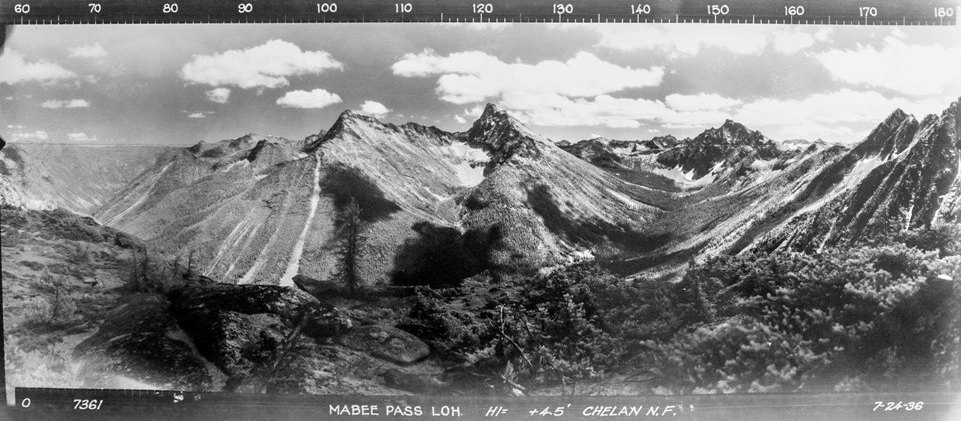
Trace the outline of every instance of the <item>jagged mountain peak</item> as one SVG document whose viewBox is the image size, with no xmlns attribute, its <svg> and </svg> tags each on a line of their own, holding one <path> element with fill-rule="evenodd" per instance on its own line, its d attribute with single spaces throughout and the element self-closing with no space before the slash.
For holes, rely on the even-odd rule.
<svg viewBox="0 0 961 421">
<path fill-rule="evenodd" d="M 384 123 L 373 117 L 358 113 L 348 109 L 339 114 L 333 125 L 321 135 L 309 136 L 307 141 L 303 149 L 306 152 L 311 153 L 328 141 L 334 138 L 341 137 L 346 133 L 355 133 L 365 128 L 375 127 L 379 129 L 385 128 L 389 125 Z"/>
<path fill-rule="evenodd" d="M 484 127 L 489 127 L 494 126 L 516 130 L 523 135 L 531 138 L 540 139 L 540 136 L 536 134 L 520 119 L 508 111 L 503 109 L 492 103 L 488 103 L 480 117 L 474 123 L 469 133 L 479 126 Z"/>
<path fill-rule="evenodd" d="M 489 151 L 496 162 L 503 162 L 517 154 L 540 155 L 540 144 L 549 145 L 550 142 L 531 131 L 524 123 L 506 111 L 493 104 L 489 103 L 485 108 L 483 113 L 466 133 L 468 142 L 481 147 Z"/>
<path fill-rule="evenodd" d="M 909 118 L 914 118 L 905 112 L 900 108 L 896 108 L 881 124 L 899 124 L 903 121 Z"/>
<path fill-rule="evenodd" d="M 887 157 L 904 151 L 910 144 L 920 124 L 916 119 L 899 108 L 894 111 L 884 120 L 861 142 L 853 148 L 851 154 L 859 158 L 875 156 Z"/>
<path fill-rule="evenodd" d="M 745 144 L 751 146 L 755 146 L 760 143 L 766 143 L 770 140 L 758 131 L 752 131 L 742 124 L 728 118 L 720 127 L 709 129 L 697 136 L 694 140 L 701 139 L 716 141 L 721 141 L 731 144 Z"/>
<path fill-rule="evenodd" d="M 758 131 L 749 130 L 744 125 L 728 119 L 719 127 L 708 129 L 692 139 L 686 139 L 678 145 L 660 154 L 656 159 L 659 164 L 672 168 L 679 168 L 693 179 L 698 179 L 721 169 L 722 166 L 734 167 L 749 163 L 755 159 L 768 160 L 780 158 L 781 153 L 773 142 Z"/>
</svg>

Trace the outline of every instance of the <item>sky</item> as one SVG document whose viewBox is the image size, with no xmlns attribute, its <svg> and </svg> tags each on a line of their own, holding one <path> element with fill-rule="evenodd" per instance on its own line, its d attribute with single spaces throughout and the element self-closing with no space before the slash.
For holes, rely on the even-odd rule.
<svg viewBox="0 0 961 421">
<path fill-rule="evenodd" d="M 411 121 L 452 131 L 467 130 L 487 103 L 496 103 L 553 140 L 577 140 L 600 136 L 619 139 L 645 139 L 666 134 L 687 138 L 731 118 L 776 140 L 801 139 L 856 143 L 897 107 L 918 117 L 942 111 L 961 96 L 961 30 L 957 27 L 831 26 L 652 24 L 360 24 L 254 24 L 246 25 L 99 25 L 15 27 L 0 55 L 0 133 L 10 142 L 186 145 L 256 133 L 299 139 L 329 128 L 341 112 L 349 109 L 397 124 Z"/>
</svg>

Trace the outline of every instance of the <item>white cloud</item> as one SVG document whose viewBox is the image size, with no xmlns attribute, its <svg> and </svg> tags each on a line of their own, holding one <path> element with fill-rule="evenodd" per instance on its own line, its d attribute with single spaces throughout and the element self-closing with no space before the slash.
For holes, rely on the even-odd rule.
<svg viewBox="0 0 961 421">
<path fill-rule="evenodd" d="M 49 135 L 46 131 L 38 130 L 31 132 L 19 132 L 11 134 L 12 140 L 17 141 L 43 141 L 49 139 Z"/>
<path fill-rule="evenodd" d="M 216 103 L 223 104 L 227 103 L 229 99 L 231 92 L 230 88 L 216 88 L 206 92 L 206 95 L 209 100 Z"/>
<path fill-rule="evenodd" d="M 27 62 L 22 54 L 9 48 L 0 55 L 0 83 L 5 83 L 11 85 L 22 82 L 29 82 L 33 81 L 46 82 L 74 78 L 76 74 L 54 63 L 42 60 L 33 62 Z"/>
<path fill-rule="evenodd" d="M 206 118 L 206 114 L 202 112 L 193 112 L 195 113 L 191 113 L 186 117 L 193 119 L 201 119 Z"/>
<path fill-rule="evenodd" d="M 48 100 L 41 103 L 41 107 L 46 108 L 52 109 L 69 108 L 85 108 L 90 107 L 90 103 L 86 100 L 82 99 L 72 99 L 68 100 Z"/>
<path fill-rule="evenodd" d="M 458 123 L 462 124 L 466 123 L 471 120 L 475 120 L 480 117 L 483 112 L 483 106 L 478 105 L 471 108 L 465 108 L 462 114 L 455 114 L 454 118 Z"/>
<path fill-rule="evenodd" d="M 860 45 L 854 50 L 832 50 L 814 55 L 816 59 L 838 80 L 853 84 L 885 88 L 909 95 L 921 95 L 940 94 L 946 91 L 958 91 L 961 86 L 961 47 L 949 48 L 938 45 L 919 45 L 909 44 L 894 36 L 886 37 L 881 48 Z"/>
<path fill-rule="evenodd" d="M 512 94 L 535 95 L 561 95 L 567 97 L 588 97 L 620 91 L 625 89 L 656 86 L 661 83 L 664 73 L 663 68 L 635 69 L 606 62 L 589 53 L 582 52 L 565 61 L 546 60 L 533 65 L 519 62 L 506 63 L 495 57 L 479 51 L 460 52 L 441 57 L 429 49 L 416 54 L 406 54 L 392 66 L 393 74 L 404 77 L 423 77 L 438 76 L 437 91 L 442 100 L 457 104 L 475 103 Z"/>
<path fill-rule="evenodd" d="M 366 100 L 361 106 L 360 111 L 361 113 L 373 116 L 381 116 L 386 114 L 390 112 L 391 110 L 382 104 L 376 101 Z"/>
<path fill-rule="evenodd" d="M 258 88 L 275 88 L 289 85 L 288 77 L 312 74 L 319 74 L 330 69 L 342 69 L 343 65 L 325 51 L 303 51 L 298 45 L 275 38 L 261 45 L 242 50 L 231 50 L 211 55 L 195 55 L 192 60 L 182 67 L 181 76 L 186 82 L 215 86 L 235 86 L 243 89 Z"/>
<path fill-rule="evenodd" d="M 69 57 L 76 58 L 101 58 L 107 56 L 108 54 L 107 50 L 99 43 L 87 44 L 72 48 L 68 48 L 69 53 Z"/>
<path fill-rule="evenodd" d="M 948 106 L 947 102 L 937 106 L 927 101 L 919 102 L 903 98 L 889 98 L 877 92 L 869 91 L 856 91 L 849 89 L 841 89 L 834 92 L 813 94 L 802 99 L 783 100 L 773 99 L 760 99 L 744 105 L 737 111 L 735 119 L 744 124 L 756 126 L 795 125 L 801 122 L 812 124 L 826 124 L 868 122 L 879 122 L 898 107 L 909 113 L 922 116 L 928 113 L 938 112 Z"/>
<path fill-rule="evenodd" d="M 841 89 L 833 92 L 813 94 L 801 99 L 782 100 L 776 99 L 759 99 L 745 104 L 734 113 L 734 119 L 750 127 L 759 129 L 769 136 L 782 139 L 799 138 L 815 139 L 820 138 L 831 140 L 852 142 L 861 140 L 866 133 L 894 111 L 899 108 L 919 119 L 923 119 L 926 114 L 939 114 L 950 104 L 951 98 L 930 98 L 919 100 L 901 97 L 888 97 L 873 91 L 857 91 L 849 89 Z"/>
<path fill-rule="evenodd" d="M 709 94 L 702 93 L 693 95 L 671 94 L 664 99 L 667 105 L 676 110 L 681 111 L 695 111 L 714 110 L 728 108 L 740 104 L 739 100 L 728 98 L 715 94 Z"/>
<path fill-rule="evenodd" d="M 770 45 L 778 52 L 787 54 L 797 52 L 810 47 L 819 42 L 829 41 L 830 29 L 774 27 L 761 25 L 720 25 L 672 24 L 670 25 L 613 25 L 597 26 L 601 36 L 599 46 L 621 51 L 658 50 L 667 52 L 674 56 L 689 56 L 698 54 L 702 48 L 720 48 L 736 54 L 760 54 Z"/>
<path fill-rule="evenodd" d="M 77 132 L 75 133 L 67 133 L 68 140 L 80 142 L 85 141 L 93 141 L 97 138 L 89 136 L 83 132 Z"/>
<path fill-rule="evenodd" d="M 544 126 L 601 126 L 613 128 L 638 128 L 644 123 L 658 123 L 671 128 L 702 127 L 723 120 L 728 114 L 714 110 L 682 111 L 672 109 L 662 101 L 639 98 L 617 98 L 604 94 L 593 98 L 569 98 L 558 95 L 532 95 L 520 93 L 506 95 L 500 105 L 534 124 Z"/>
<path fill-rule="evenodd" d="M 297 90 L 288 92 L 276 101 L 277 104 L 285 107 L 296 108 L 323 108 L 330 105 L 342 102 L 341 97 L 335 93 L 331 93 L 323 89 L 315 89 L 311 91 Z"/>
</svg>

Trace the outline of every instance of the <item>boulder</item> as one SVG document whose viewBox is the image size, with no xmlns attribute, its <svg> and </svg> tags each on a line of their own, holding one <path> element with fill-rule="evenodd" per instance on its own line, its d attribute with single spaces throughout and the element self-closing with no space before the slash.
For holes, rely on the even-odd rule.
<svg viewBox="0 0 961 421">
<path fill-rule="evenodd" d="M 322 300 L 331 296 L 339 293 L 340 287 L 336 282 L 328 281 L 324 281 L 298 274 L 293 277 L 292 280 L 295 285 L 302 290 L 315 297 Z"/>
<path fill-rule="evenodd" d="M 160 297 L 151 295 L 134 295 L 108 313 L 98 331 L 75 347 L 73 354 L 82 364 L 81 375 L 88 383 L 89 387 L 118 387 L 124 384 L 126 378 L 167 389 L 209 390 L 213 381 L 202 358 L 193 351 L 184 335 L 167 311 L 168 303 Z"/>
<path fill-rule="evenodd" d="M 302 334 L 309 338 L 322 339 L 343 333 L 350 328 L 350 320 L 336 309 L 297 289 L 278 286 L 213 284 L 187 287 L 171 292 L 168 296 L 171 301 L 171 312 L 183 328 L 192 336 L 199 351 L 211 361 L 231 376 L 248 376 L 256 368 L 268 362 L 285 339 L 303 321 Z"/>
<path fill-rule="evenodd" d="M 368 325 L 356 328 L 340 338 L 340 342 L 345 346 L 394 363 L 408 365 L 427 357 L 430 353 L 428 345 L 413 335 L 398 328 L 381 325 Z"/>
</svg>

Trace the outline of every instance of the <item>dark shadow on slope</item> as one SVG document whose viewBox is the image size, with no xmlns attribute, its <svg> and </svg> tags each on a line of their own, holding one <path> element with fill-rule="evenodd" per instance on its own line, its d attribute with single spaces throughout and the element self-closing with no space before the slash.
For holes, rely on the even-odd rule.
<svg viewBox="0 0 961 421">
<path fill-rule="evenodd" d="M 334 164 L 328 169 L 325 178 L 320 182 L 323 193 L 332 196 L 337 212 L 341 214 L 353 198 L 361 209 L 360 216 L 364 222 L 372 222 L 384 219 L 393 213 L 400 210 L 399 206 L 386 198 L 382 190 L 358 169 L 340 164 Z"/>
<path fill-rule="evenodd" d="M 463 234 L 455 228 L 439 226 L 426 222 L 419 222 L 410 227 L 419 234 L 417 238 L 406 240 L 394 259 L 395 268 L 391 275 L 393 283 L 399 285 L 428 285 L 432 287 L 447 287 L 456 286 L 464 279 L 488 269 L 492 269 L 491 253 L 502 236 L 500 228 L 496 225 L 485 230 L 469 230 Z"/>
<path fill-rule="evenodd" d="M 10 160 L 14 162 L 21 172 L 23 172 L 25 166 L 24 161 L 18 149 L 15 145 L 12 145 L 3 149 L 5 157 Z M 8 167 L 0 159 L 0 174 L 7 176 L 11 176 L 11 173 Z"/>
<path fill-rule="evenodd" d="M 625 252 L 638 253 L 650 252 L 666 244 L 672 237 L 670 233 L 665 231 L 639 232 L 628 227 L 616 225 L 597 219 L 583 221 L 570 219 L 559 209 L 554 198 L 546 186 L 540 185 L 528 191 L 528 199 L 533 211 L 543 219 L 546 228 L 556 235 L 576 244 L 589 245 L 596 245 L 608 242 L 612 242 Z"/>
<path fill-rule="evenodd" d="M 661 253 L 644 255 L 637 257 L 622 259 L 611 259 L 598 261 L 599 265 L 606 270 L 618 276 L 629 276 L 634 275 L 649 269 L 661 266 L 674 266 L 681 265 L 695 257 L 700 252 L 701 247 L 698 246 L 681 250 L 670 253 Z"/>
<path fill-rule="evenodd" d="M 684 190 L 678 186 L 675 181 L 665 176 L 648 171 L 629 168 L 624 166 L 613 168 L 603 168 L 608 172 L 627 182 L 666 192 L 681 192 Z"/>
</svg>

